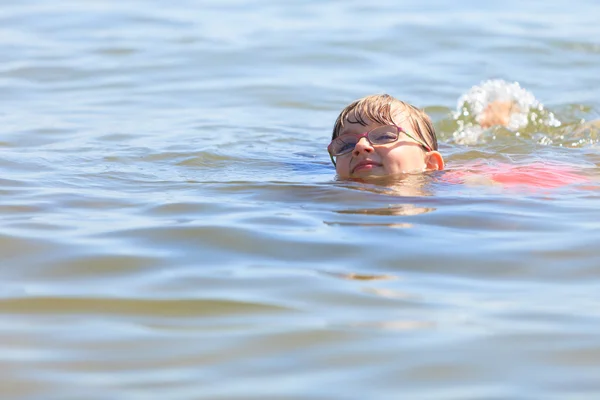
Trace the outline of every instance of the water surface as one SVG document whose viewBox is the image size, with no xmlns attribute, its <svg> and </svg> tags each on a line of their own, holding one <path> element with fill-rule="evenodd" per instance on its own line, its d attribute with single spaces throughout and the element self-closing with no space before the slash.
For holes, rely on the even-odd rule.
<svg viewBox="0 0 600 400">
<path fill-rule="evenodd" d="M 95 1 L 50 3 L 33 1 L 6 1 L 0 14 L 0 222 L 0 368 L 0 394 L 10 399 L 124 399 L 407 398 L 466 399 L 495 398 L 596 399 L 600 393 L 599 296 L 600 288 L 598 130 L 585 123 L 599 118 L 600 6 L 591 0 L 484 3 L 472 1 L 448 2 L 270 1 Z M 508 163 L 549 162 L 570 166 L 591 183 L 543 190 L 510 189 L 482 184 L 452 184 L 441 173 L 404 177 L 391 184 L 337 181 L 325 149 L 336 114 L 354 98 L 384 91 L 424 108 L 435 120 L 449 171 L 475 161 Z M 481 81 L 494 78 L 520 82 L 561 124 L 487 130 L 467 145 L 460 138 L 465 126 L 455 119 L 458 99 Z"/>
</svg>

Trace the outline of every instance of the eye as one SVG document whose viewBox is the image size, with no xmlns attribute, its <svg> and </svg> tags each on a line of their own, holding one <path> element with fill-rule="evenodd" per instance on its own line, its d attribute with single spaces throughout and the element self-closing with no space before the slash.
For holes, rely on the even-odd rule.
<svg viewBox="0 0 600 400">
<path fill-rule="evenodd" d="M 371 141 L 374 143 L 388 143 L 397 140 L 398 136 L 399 135 L 395 132 L 391 131 L 374 131 L 370 136 Z"/>
<path fill-rule="evenodd" d="M 340 154 L 342 153 L 349 152 L 353 150 L 356 144 L 357 143 L 353 141 L 349 141 L 339 140 L 336 144 L 336 153 Z"/>
</svg>

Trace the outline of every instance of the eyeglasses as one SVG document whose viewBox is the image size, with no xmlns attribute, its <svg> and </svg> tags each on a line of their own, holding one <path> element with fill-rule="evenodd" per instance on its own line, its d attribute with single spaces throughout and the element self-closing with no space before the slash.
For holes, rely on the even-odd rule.
<svg viewBox="0 0 600 400">
<path fill-rule="evenodd" d="M 379 145 L 392 143 L 398 140 L 401 132 L 419 144 L 427 151 L 432 151 L 430 147 L 422 141 L 414 137 L 397 125 L 385 125 L 361 134 L 346 134 L 339 136 L 332 141 L 327 148 L 334 166 L 336 165 L 335 157 L 337 157 L 352 152 L 360 140 L 365 136 L 371 145 Z"/>
</svg>

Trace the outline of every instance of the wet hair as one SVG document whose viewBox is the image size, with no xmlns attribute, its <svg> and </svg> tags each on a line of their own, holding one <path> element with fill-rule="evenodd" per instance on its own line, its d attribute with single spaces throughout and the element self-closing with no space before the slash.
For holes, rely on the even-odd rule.
<svg viewBox="0 0 600 400">
<path fill-rule="evenodd" d="M 386 94 L 378 94 L 364 97 L 353 102 L 344 108 L 336 119 L 333 130 L 332 136 L 332 140 L 339 136 L 340 132 L 346 123 L 355 124 L 366 126 L 371 122 L 383 124 L 395 124 L 392 114 L 399 111 L 405 113 L 413 131 L 417 136 L 433 150 L 437 150 L 438 146 L 437 139 L 432 121 L 424 111 L 412 105 L 397 99 L 390 95 Z"/>
</svg>

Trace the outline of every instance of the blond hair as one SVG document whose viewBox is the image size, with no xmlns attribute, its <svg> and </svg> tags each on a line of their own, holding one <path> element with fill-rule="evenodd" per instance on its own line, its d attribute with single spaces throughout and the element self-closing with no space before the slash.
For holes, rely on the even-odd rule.
<svg viewBox="0 0 600 400">
<path fill-rule="evenodd" d="M 399 100 L 388 94 L 366 96 L 353 102 L 344 108 L 336 119 L 333 130 L 332 136 L 332 140 L 339 136 L 340 132 L 346 123 L 368 125 L 369 121 L 384 124 L 394 124 L 392 113 L 396 108 L 405 112 L 413 130 L 419 138 L 433 150 L 438 150 L 438 145 L 434 127 L 430 118 L 425 112 L 406 102 Z"/>
</svg>

